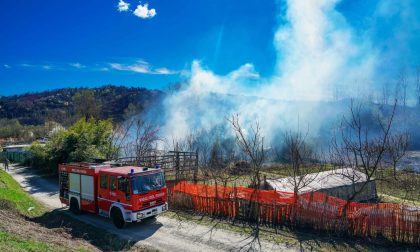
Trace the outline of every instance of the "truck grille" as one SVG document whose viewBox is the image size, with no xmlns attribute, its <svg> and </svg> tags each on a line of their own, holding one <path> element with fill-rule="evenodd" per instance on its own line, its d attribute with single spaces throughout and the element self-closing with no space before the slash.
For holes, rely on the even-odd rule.
<svg viewBox="0 0 420 252">
<path fill-rule="evenodd" d="M 142 205 L 142 207 L 152 207 L 158 205 L 160 205 L 162 202 L 163 204 L 163 202 L 162 198 L 160 198 L 158 199 L 146 202 L 145 201 Z"/>
</svg>

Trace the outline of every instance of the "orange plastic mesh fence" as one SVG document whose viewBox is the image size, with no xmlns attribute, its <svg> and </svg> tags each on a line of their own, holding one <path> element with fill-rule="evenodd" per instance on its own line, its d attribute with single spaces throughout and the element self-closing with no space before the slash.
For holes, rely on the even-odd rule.
<svg viewBox="0 0 420 252">
<path fill-rule="evenodd" d="M 385 237 L 394 241 L 406 242 L 420 245 L 420 208 L 412 207 L 396 204 L 389 204 L 381 203 L 377 204 L 352 202 L 349 203 L 345 200 L 329 196 L 320 192 L 315 192 L 298 195 L 288 192 L 281 192 L 273 190 L 259 190 L 241 187 L 229 187 L 215 185 L 193 184 L 186 182 L 180 182 L 169 187 L 170 202 L 179 206 L 191 208 L 201 212 L 238 219 L 240 218 L 275 225 L 281 225 L 292 222 L 302 225 L 310 226 L 316 229 L 338 232 L 346 232 L 354 235 L 366 237 Z"/>
</svg>

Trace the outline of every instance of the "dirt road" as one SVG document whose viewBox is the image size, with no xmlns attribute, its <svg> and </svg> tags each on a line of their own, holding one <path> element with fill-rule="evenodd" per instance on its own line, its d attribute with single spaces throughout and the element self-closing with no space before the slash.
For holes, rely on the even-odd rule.
<svg viewBox="0 0 420 252">
<path fill-rule="evenodd" d="M 110 220 L 91 214 L 84 214 L 74 217 L 84 222 L 107 230 L 125 239 L 137 242 L 143 245 L 150 246 L 162 251 L 237 251 L 241 250 L 246 251 L 250 248 L 249 244 L 252 238 L 224 230 L 218 229 L 213 229 L 210 227 L 190 222 L 181 221 L 163 216 L 158 216 L 155 222 L 130 224 L 126 228 L 121 230 L 114 227 Z M 68 210 L 60 204 L 58 193 L 58 185 L 48 180 L 39 177 L 30 172 L 29 168 L 11 166 L 10 174 L 20 183 L 22 187 L 41 202 L 51 209 L 59 209 L 66 214 L 70 214 Z M 261 251 L 296 251 L 296 249 L 289 248 L 284 245 L 261 241 Z"/>
</svg>

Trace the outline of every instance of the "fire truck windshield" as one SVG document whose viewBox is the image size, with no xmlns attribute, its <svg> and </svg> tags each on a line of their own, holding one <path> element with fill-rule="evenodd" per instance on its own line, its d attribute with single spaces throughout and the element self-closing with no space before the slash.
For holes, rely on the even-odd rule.
<svg viewBox="0 0 420 252">
<path fill-rule="evenodd" d="M 136 176 L 132 178 L 132 188 L 133 194 L 138 194 L 147 192 L 153 190 L 157 190 L 165 186 L 165 182 L 164 178 L 163 173 L 154 173 L 156 174 L 152 174 L 141 176 Z"/>
</svg>

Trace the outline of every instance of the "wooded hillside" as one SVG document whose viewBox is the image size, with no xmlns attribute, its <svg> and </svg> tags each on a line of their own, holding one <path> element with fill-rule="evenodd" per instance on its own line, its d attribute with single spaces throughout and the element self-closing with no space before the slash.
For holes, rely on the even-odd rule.
<svg viewBox="0 0 420 252">
<path fill-rule="evenodd" d="M 36 93 L 29 93 L 21 95 L 8 96 L 0 97 L 0 119 L 17 119 L 21 125 L 42 125 L 48 121 L 53 121 L 58 122 L 64 125 L 69 125 L 89 109 L 88 113 L 94 113 L 95 117 L 103 119 L 111 119 L 116 122 L 124 121 L 124 115 L 132 113 L 139 113 L 154 102 L 161 98 L 163 92 L 156 90 L 150 90 L 143 88 L 138 88 L 109 85 L 97 88 L 68 88 Z"/>
</svg>

